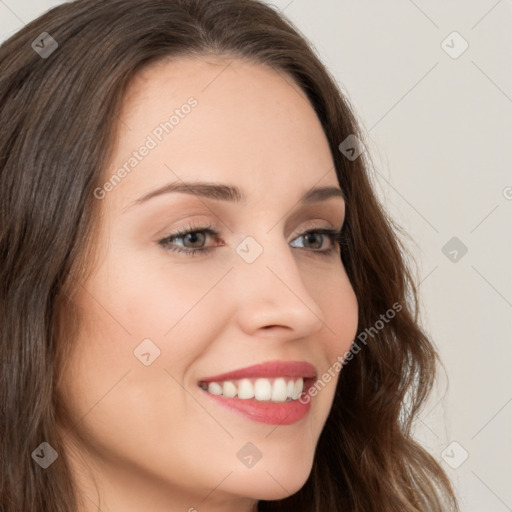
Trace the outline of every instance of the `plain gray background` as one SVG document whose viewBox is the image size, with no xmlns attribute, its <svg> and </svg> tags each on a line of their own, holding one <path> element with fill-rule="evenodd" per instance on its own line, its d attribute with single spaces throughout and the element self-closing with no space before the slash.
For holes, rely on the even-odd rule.
<svg viewBox="0 0 512 512">
<path fill-rule="evenodd" d="M 510 376 L 511 358 L 512 303 L 511 242 L 512 224 L 512 155 L 509 147 L 512 136 L 512 4 L 510 0 L 448 1 L 395 0 L 382 2 L 365 0 L 276 0 L 271 3 L 281 10 L 314 45 L 319 55 L 348 96 L 367 135 L 367 148 L 375 163 L 375 188 L 389 212 L 412 238 L 407 242 L 417 262 L 422 304 L 422 324 L 439 349 L 446 371 L 416 425 L 416 434 L 451 476 L 465 512 L 512 512 L 512 382 Z M 8 37 L 32 19 L 61 1 L 44 0 L 0 0 L 0 42 Z"/>
</svg>

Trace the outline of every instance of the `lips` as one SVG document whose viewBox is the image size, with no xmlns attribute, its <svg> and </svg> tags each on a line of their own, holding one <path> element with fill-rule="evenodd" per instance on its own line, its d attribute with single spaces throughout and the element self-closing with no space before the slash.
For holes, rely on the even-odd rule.
<svg viewBox="0 0 512 512">
<path fill-rule="evenodd" d="M 210 383 L 211 382 L 220 382 L 230 380 L 237 380 L 247 378 L 275 378 L 279 377 L 300 378 L 316 378 L 317 373 L 315 368 L 311 363 L 293 361 L 289 362 L 285 361 L 274 361 L 260 364 L 213 376 L 202 378 L 200 382 Z"/>
<path fill-rule="evenodd" d="M 197 383 L 210 399 L 236 413 L 240 414 L 253 421 L 277 425 L 289 425 L 298 421 L 306 416 L 311 405 L 309 400 L 304 402 L 299 399 L 313 384 L 317 374 L 315 367 L 308 362 L 286 361 L 274 361 L 251 366 L 237 370 L 203 378 Z"/>
</svg>

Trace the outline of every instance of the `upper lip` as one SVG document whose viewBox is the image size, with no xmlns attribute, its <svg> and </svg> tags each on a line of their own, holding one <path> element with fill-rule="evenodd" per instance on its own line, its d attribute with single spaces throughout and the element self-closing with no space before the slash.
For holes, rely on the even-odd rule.
<svg viewBox="0 0 512 512">
<path fill-rule="evenodd" d="M 229 372 L 201 379 L 201 382 L 215 382 L 231 380 L 236 380 L 244 378 L 270 378 L 274 377 L 315 378 L 317 373 L 315 367 L 310 363 L 302 361 L 272 361 L 254 365 Z"/>
</svg>

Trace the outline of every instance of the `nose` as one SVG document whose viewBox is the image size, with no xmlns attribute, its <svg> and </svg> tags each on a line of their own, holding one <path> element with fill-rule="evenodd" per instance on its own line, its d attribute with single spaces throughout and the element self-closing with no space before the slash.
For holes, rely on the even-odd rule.
<svg viewBox="0 0 512 512">
<path fill-rule="evenodd" d="M 251 238 L 245 247 L 247 255 L 250 251 L 264 251 L 250 264 L 251 258 L 244 258 L 244 253 L 237 259 L 232 277 L 234 281 L 236 318 L 241 328 L 250 336 L 267 336 L 272 332 L 279 332 L 280 339 L 295 339 L 312 335 L 324 327 L 328 328 L 325 323 L 324 313 L 306 286 L 299 266 L 293 252 L 297 250 L 293 248 L 281 237 L 275 235 L 265 237 L 264 243 L 259 244 Z"/>
</svg>

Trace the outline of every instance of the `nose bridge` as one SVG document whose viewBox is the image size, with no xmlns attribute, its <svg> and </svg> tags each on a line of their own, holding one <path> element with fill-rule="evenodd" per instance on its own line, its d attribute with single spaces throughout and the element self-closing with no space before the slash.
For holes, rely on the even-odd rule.
<svg viewBox="0 0 512 512">
<path fill-rule="evenodd" d="M 321 328 L 324 323 L 323 313 L 317 302 L 305 285 L 293 253 L 295 249 L 291 248 L 277 227 L 269 232 L 262 230 L 247 236 L 236 247 L 237 257 L 235 267 L 237 277 L 237 294 L 238 314 L 247 327 L 255 328 L 273 325 L 287 326 L 292 329 L 297 337 L 304 336 Z"/>
</svg>

